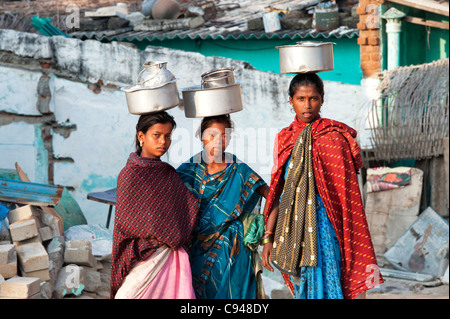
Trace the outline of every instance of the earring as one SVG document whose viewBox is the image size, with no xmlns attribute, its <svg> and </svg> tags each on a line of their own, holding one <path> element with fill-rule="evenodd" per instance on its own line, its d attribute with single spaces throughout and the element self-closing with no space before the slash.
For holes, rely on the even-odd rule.
<svg viewBox="0 0 450 319">
<path fill-rule="evenodd" d="M 141 149 L 143 145 L 143 141 L 141 140 L 140 140 L 140 145 Z"/>
</svg>

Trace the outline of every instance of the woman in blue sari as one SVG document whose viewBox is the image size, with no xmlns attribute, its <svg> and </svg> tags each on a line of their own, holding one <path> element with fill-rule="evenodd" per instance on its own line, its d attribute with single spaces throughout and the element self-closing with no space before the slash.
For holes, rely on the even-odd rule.
<svg viewBox="0 0 450 319">
<path fill-rule="evenodd" d="M 204 118 L 200 129 L 201 138 L 203 143 L 203 151 L 182 164 L 177 170 L 179 175 L 186 185 L 196 196 L 199 200 L 200 210 L 200 221 L 193 234 L 193 242 L 189 252 L 193 278 L 194 290 L 198 299 L 245 299 L 264 298 L 264 294 L 260 274 L 262 270 L 260 258 L 257 251 L 258 244 L 264 232 L 264 219 L 262 214 L 255 213 L 254 210 L 262 196 L 267 197 L 269 188 L 261 177 L 246 164 L 237 159 L 235 155 L 224 152 L 229 143 L 232 122 L 228 114 L 214 117 Z"/>
</svg>

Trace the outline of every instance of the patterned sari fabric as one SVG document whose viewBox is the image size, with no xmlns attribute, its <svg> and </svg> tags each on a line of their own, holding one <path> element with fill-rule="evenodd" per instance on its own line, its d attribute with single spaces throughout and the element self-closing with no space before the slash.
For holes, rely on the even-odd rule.
<svg viewBox="0 0 450 319">
<path fill-rule="evenodd" d="M 314 175 L 317 189 L 340 244 L 341 258 L 341 277 L 343 294 L 345 298 L 355 298 L 361 293 L 383 282 L 382 276 L 379 272 L 375 255 L 368 227 L 357 178 L 357 172 L 362 166 L 359 146 L 354 139 L 356 135 L 356 131 L 342 123 L 328 119 L 320 118 L 313 123 L 311 128 Z M 283 192 L 283 167 L 291 155 L 297 138 L 306 125 L 296 117 L 292 124 L 281 131 L 277 136 L 274 152 L 274 166 L 272 172 L 270 189 L 265 211 L 266 221 L 275 199 Z M 293 285 L 287 274 L 282 274 L 292 293 L 294 293 Z"/>
<path fill-rule="evenodd" d="M 344 299 L 340 278 L 340 250 L 338 241 L 333 228 L 330 222 L 320 197 L 316 194 L 317 210 L 317 226 L 319 231 L 317 233 L 318 257 L 318 263 L 317 267 L 302 267 L 300 271 L 300 278 L 298 286 L 294 283 L 295 299 Z"/>
<path fill-rule="evenodd" d="M 341 273 L 340 266 L 341 262 L 340 253 L 340 246 L 333 227 L 328 217 L 324 206 L 319 194 L 316 193 L 314 199 L 316 211 L 315 210 L 317 226 L 315 224 L 317 237 L 317 266 L 301 266 L 298 272 L 295 276 L 288 276 L 293 285 L 295 299 L 343 299 L 341 283 Z M 287 182 L 288 168 L 290 166 L 291 158 L 289 158 L 284 169 L 285 173 L 284 178 Z M 284 192 L 280 197 L 280 202 L 283 197 Z"/>
<path fill-rule="evenodd" d="M 194 232 L 193 244 L 190 250 L 190 258 L 192 270 L 194 288 L 197 298 L 206 299 L 252 299 L 257 297 L 257 278 L 258 274 L 255 270 L 258 256 L 256 251 L 252 251 L 245 243 L 244 237 L 245 231 L 242 219 L 252 213 L 261 196 L 255 191 L 266 183 L 248 166 L 233 155 L 227 153 L 232 160 L 225 169 L 212 175 L 208 175 L 201 153 L 196 155 L 177 169 L 177 171 L 187 187 L 191 190 L 200 201 L 200 221 Z"/>
<path fill-rule="evenodd" d="M 317 226 L 315 198 L 315 185 L 312 161 L 311 132 L 311 125 L 308 125 L 298 137 L 289 163 L 285 169 L 285 185 L 283 191 L 283 195 L 280 199 L 279 212 L 276 227 L 271 258 L 275 266 L 283 272 L 294 276 L 298 275 L 299 267 L 308 266 L 317 266 Z"/>
<path fill-rule="evenodd" d="M 187 246 L 198 219 L 198 201 L 185 186 L 172 166 L 159 160 L 139 157 L 136 153 L 131 153 L 126 165 L 121 171 L 118 177 L 117 188 L 117 197 L 113 235 L 112 265 L 111 274 L 111 297 L 113 298 L 127 275 L 138 263 L 146 260 L 160 247 L 165 245 L 174 250 Z"/>
</svg>

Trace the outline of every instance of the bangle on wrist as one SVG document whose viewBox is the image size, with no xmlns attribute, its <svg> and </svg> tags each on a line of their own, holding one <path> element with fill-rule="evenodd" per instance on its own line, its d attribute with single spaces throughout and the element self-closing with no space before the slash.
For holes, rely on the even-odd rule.
<svg viewBox="0 0 450 319">
<path fill-rule="evenodd" d="M 264 245 L 270 242 L 273 242 L 273 238 L 272 236 L 268 236 L 263 238 L 262 237 L 261 244 L 262 245 Z"/>
</svg>

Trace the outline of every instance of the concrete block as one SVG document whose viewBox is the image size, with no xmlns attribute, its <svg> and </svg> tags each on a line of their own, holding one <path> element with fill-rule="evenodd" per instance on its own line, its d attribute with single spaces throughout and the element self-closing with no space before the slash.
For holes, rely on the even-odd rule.
<svg viewBox="0 0 450 319">
<path fill-rule="evenodd" d="M 85 291 L 92 292 L 97 292 L 101 286 L 102 285 L 100 272 L 99 272 L 92 268 L 88 267 L 82 267 L 85 271 Z"/>
<path fill-rule="evenodd" d="M 103 260 L 101 261 L 102 265 L 102 270 L 101 268 L 100 272 L 103 273 L 110 275 L 111 273 L 111 261 L 107 261 Z"/>
<path fill-rule="evenodd" d="M 23 245 L 16 246 L 16 251 L 18 255 L 19 263 L 22 268 L 25 272 L 30 272 L 44 269 L 49 268 L 49 258 L 47 252 L 44 247 L 41 243 L 31 243 Z"/>
<path fill-rule="evenodd" d="M 49 258 L 49 260 L 53 262 L 55 267 L 61 268 L 63 266 L 64 262 L 64 252 L 65 240 L 64 236 L 59 236 L 55 237 L 50 241 L 46 247 Z"/>
<path fill-rule="evenodd" d="M 20 241 L 14 241 L 13 243 L 16 247 L 22 245 L 32 243 L 42 243 L 42 241 L 40 235 L 38 234 L 39 235 L 28 239 L 27 239 Z"/>
<path fill-rule="evenodd" d="M 54 216 L 48 213 L 44 212 L 43 211 L 41 218 L 45 226 L 49 226 L 52 231 L 54 237 L 62 235 L 60 233 L 58 219 Z"/>
<path fill-rule="evenodd" d="M 55 284 L 60 270 L 64 264 L 64 246 L 65 240 L 64 236 L 57 236 L 52 239 L 47 245 L 46 247 L 49 258 L 50 264 L 49 270 L 50 274 L 50 281 L 53 287 Z"/>
<path fill-rule="evenodd" d="M 36 299 L 40 300 L 41 298 L 41 293 L 39 292 L 35 294 L 34 295 L 27 298 L 28 299 Z"/>
<path fill-rule="evenodd" d="M 57 299 L 61 299 L 68 295 L 72 295 L 79 296 L 84 289 L 85 285 L 85 270 L 84 268 L 74 264 L 71 264 L 64 267 L 59 271 L 57 279 L 55 285 L 53 293 L 53 298 Z"/>
<path fill-rule="evenodd" d="M 99 291 L 110 291 L 111 284 L 110 283 L 110 274 L 102 273 L 100 273 L 101 283 L 101 287 L 98 289 L 97 294 L 98 292 Z"/>
<path fill-rule="evenodd" d="M 28 218 L 30 219 L 20 220 L 11 224 L 10 225 L 10 229 L 11 237 L 13 241 L 20 241 L 32 238 L 38 236 L 38 231 L 37 227 L 36 222 L 33 218 Z"/>
<path fill-rule="evenodd" d="M 27 299 L 34 296 L 36 294 L 40 293 L 40 279 L 31 277 L 14 277 L 5 281 L 0 287 L 0 297 L 16 298 L 23 299 Z"/>
<path fill-rule="evenodd" d="M 21 275 L 24 277 L 30 277 L 39 278 L 41 281 L 42 282 L 50 280 L 50 276 L 49 269 L 47 268 L 45 269 L 28 272 L 23 271 L 21 267 Z"/>
<path fill-rule="evenodd" d="M 7 264 L 0 264 L 0 275 L 7 279 L 7 278 L 11 278 L 15 276 L 17 276 L 17 267 L 18 269 L 17 260 L 17 253 L 14 251 L 10 260 Z"/>
<path fill-rule="evenodd" d="M 40 291 L 41 299 L 52 299 L 54 284 L 53 282 L 53 285 L 50 281 L 40 282 Z"/>
<path fill-rule="evenodd" d="M 10 224 L 12 224 L 18 221 L 35 217 L 39 219 L 40 219 L 41 215 L 41 211 L 36 207 L 31 205 L 26 205 L 21 207 L 20 207 L 10 211 L 8 214 L 8 219 Z"/>
<path fill-rule="evenodd" d="M 40 227 L 38 230 L 42 241 L 46 241 L 50 240 L 54 237 L 52 229 L 48 226 L 42 226 L 44 227 Z"/>
<path fill-rule="evenodd" d="M 15 250 L 14 249 L 15 246 L 12 244 L 7 244 L 5 245 L 0 245 L 0 265 L 3 265 L 9 263 Z"/>
<path fill-rule="evenodd" d="M 67 264 L 71 263 L 79 265 L 87 266 L 95 268 L 97 262 L 95 258 L 92 254 L 92 245 L 90 241 L 86 240 L 73 240 L 71 241 L 67 241 L 65 246 L 64 259 L 65 263 Z"/>
</svg>

